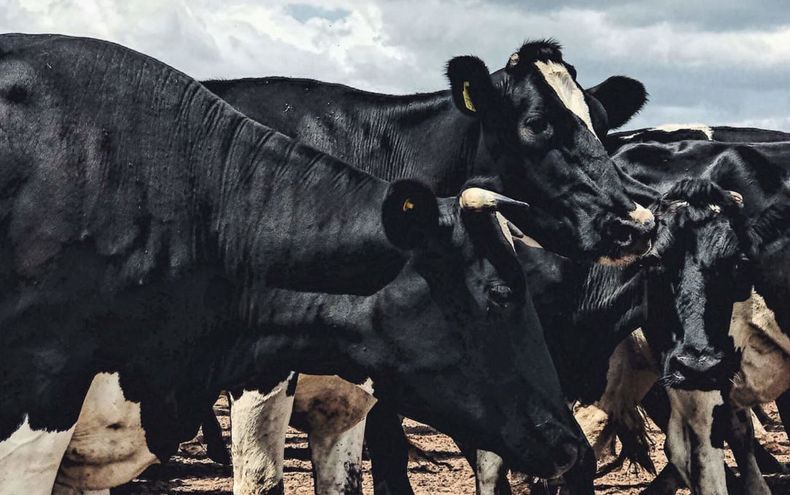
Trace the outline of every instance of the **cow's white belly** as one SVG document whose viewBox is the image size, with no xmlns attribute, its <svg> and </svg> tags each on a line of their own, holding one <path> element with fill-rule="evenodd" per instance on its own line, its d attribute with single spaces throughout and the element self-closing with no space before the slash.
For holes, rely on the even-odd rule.
<svg viewBox="0 0 790 495">
<path fill-rule="evenodd" d="M 74 427 L 66 431 L 57 432 L 37 431 L 30 428 L 28 420 L 26 416 L 21 426 L 7 439 L 0 443 L 0 494 L 50 495 L 63 454 L 74 431 Z"/>
<path fill-rule="evenodd" d="M 140 404 L 127 401 L 120 386 L 118 373 L 101 373 L 96 375 L 87 394 L 76 426 L 65 453 L 57 479 L 58 486 L 90 490 L 98 490 L 120 485 L 132 479 L 150 465 L 158 462 L 156 457 L 148 450 L 141 422 Z"/>
<path fill-rule="evenodd" d="M 766 305 L 762 297 L 753 292 L 751 298 L 734 306 L 730 330 L 735 346 L 742 354 L 740 368 L 733 382 L 731 393 L 732 402 L 736 407 L 747 408 L 757 404 L 772 401 L 790 387 L 790 339 L 779 327 L 772 312 Z"/>
</svg>

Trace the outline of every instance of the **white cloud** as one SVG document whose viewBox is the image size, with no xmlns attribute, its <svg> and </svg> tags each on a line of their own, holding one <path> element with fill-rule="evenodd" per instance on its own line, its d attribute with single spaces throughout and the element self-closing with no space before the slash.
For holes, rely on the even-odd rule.
<svg viewBox="0 0 790 495">
<path fill-rule="evenodd" d="M 0 0 L 0 31 L 51 32 L 97 37 L 115 41 L 160 59 L 197 78 L 286 75 L 329 80 L 376 91 L 405 93 L 446 88 L 442 67 L 451 56 L 476 53 L 494 70 L 503 66 L 509 54 L 526 38 L 554 37 L 564 43 L 566 58 L 577 66 L 582 84 L 593 85 L 612 74 L 629 74 L 645 82 L 652 96 L 650 104 L 633 125 L 652 125 L 667 121 L 691 120 L 718 123 L 761 121 L 790 129 L 787 117 L 790 94 L 785 87 L 790 72 L 790 19 L 779 1 L 762 8 L 775 10 L 740 22 L 748 8 L 717 10 L 707 23 L 701 6 L 692 23 L 657 2 L 644 3 L 625 0 L 601 6 L 588 2 L 572 2 L 573 7 L 561 7 L 549 2 L 485 2 L 478 0 L 384 0 L 270 0 L 262 3 L 249 0 Z M 678 0 L 666 0 L 662 4 L 677 7 Z"/>
</svg>

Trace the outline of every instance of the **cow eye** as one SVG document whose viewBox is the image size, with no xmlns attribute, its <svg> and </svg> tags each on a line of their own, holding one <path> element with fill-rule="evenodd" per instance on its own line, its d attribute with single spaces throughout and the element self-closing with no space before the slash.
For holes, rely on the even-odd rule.
<svg viewBox="0 0 790 495">
<path fill-rule="evenodd" d="M 538 118 L 531 118 L 526 120 L 524 124 L 533 134 L 540 134 L 544 132 L 548 127 L 548 121 L 544 118 L 536 117 Z"/>
</svg>

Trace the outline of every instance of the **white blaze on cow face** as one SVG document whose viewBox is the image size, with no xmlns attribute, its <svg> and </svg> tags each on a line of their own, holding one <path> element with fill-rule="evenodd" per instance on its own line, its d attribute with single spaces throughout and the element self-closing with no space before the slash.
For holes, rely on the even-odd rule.
<svg viewBox="0 0 790 495">
<path fill-rule="evenodd" d="M 597 137 L 592 124 L 589 109 L 582 91 L 573 79 L 571 75 L 563 64 L 550 61 L 547 62 L 537 61 L 535 65 L 541 73 L 548 84 L 555 92 L 564 105 L 573 113 L 581 119 L 593 135 Z"/>
<path fill-rule="evenodd" d="M 21 426 L 7 439 L 0 443 L 0 494 L 50 495 L 52 490 L 61 460 L 74 431 L 74 427 L 66 431 L 52 432 L 31 429 L 27 415 Z"/>
<path fill-rule="evenodd" d="M 59 485 L 84 490 L 97 490 L 109 488 L 128 482 L 149 466 L 159 461 L 148 448 L 141 421 L 140 404 L 126 400 L 120 384 L 119 373 L 99 373 L 94 377 L 84 401 L 76 427 L 66 450 L 57 481 Z"/>
</svg>

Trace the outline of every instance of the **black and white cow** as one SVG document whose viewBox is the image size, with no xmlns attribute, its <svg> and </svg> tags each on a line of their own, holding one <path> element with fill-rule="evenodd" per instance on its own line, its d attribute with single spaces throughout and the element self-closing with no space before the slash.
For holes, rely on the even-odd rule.
<svg viewBox="0 0 790 495">
<path fill-rule="evenodd" d="M 49 494 L 65 451 L 61 481 L 79 489 L 101 489 L 127 481 L 148 465 L 168 458 L 180 441 L 193 437 L 206 407 L 224 390 L 255 376 L 258 384 L 281 381 L 291 370 L 339 374 L 349 380 L 372 376 L 404 411 L 454 435 L 469 436 L 525 470 L 552 476 L 567 470 L 588 447 L 562 402 L 559 388 L 523 278 L 497 212 L 522 217 L 525 205 L 477 188 L 441 201 L 416 181 L 382 182 L 248 119 L 188 77 L 151 58 L 108 42 L 51 35 L 0 35 L 0 197 L 2 201 L 0 288 L 4 295 L 0 316 L 0 493 Z M 320 324 L 324 319 L 346 323 L 342 332 Z M 355 324 L 374 315 L 373 330 Z M 410 308 L 411 323 L 399 317 L 402 307 Z"/>
<path fill-rule="evenodd" d="M 503 194 L 530 203 L 531 209 L 523 230 L 548 249 L 573 258 L 598 259 L 605 262 L 621 262 L 643 252 L 653 224 L 650 212 L 634 201 L 644 199 L 642 188 L 620 172 L 607 155 L 600 140 L 610 128 L 620 127 L 638 111 L 647 99 L 642 83 L 622 76 L 613 76 L 592 89 L 583 90 L 576 81 L 576 68 L 564 61 L 560 46 L 554 41 L 528 42 L 510 57 L 505 67 L 491 74 L 481 59 L 469 56 L 452 58 L 446 67 L 451 89 L 427 94 L 396 96 L 371 93 L 340 85 L 302 79 L 270 78 L 203 82 L 206 87 L 249 117 L 352 164 L 382 179 L 419 178 L 440 194 L 454 195 L 471 176 L 497 177 Z"/>
<path fill-rule="evenodd" d="M 737 427 L 713 421 L 711 401 L 740 409 L 748 408 L 760 402 L 776 399 L 790 384 L 789 370 L 780 365 L 788 356 L 787 325 L 781 325 L 789 316 L 785 302 L 790 280 L 786 275 L 790 266 L 787 232 L 783 231 L 790 221 L 790 193 L 788 177 L 790 158 L 790 143 L 775 141 L 779 133 L 747 129 L 740 137 L 765 141 L 756 143 L 694 141 L 630 143 L 620 148 L 613 158 L 638 179 L 661 186 L 681 177 L 693 176 L 709 178 L 724 187 L 736 189 L 744 195 L 744 220 L 750 224 L 748 272 L 754 283 L 755 292 L 748 301 L 736 305 L 728 334 L 692 334 L 678 341 L 694 345 L 678 346 L 663 362 L 668 381 L 681 388 L 722 389 L 721 393 L 714 390 L 698 396 L 684 392 L 674 393 L 672 414 L 675 420 L 668 423 L 678 436 L 684 431 L 679 420 L 684 411 L 699 411 L 706 402 L 705 414 L 695 413 L 696 430 L 741 433 L 741 437 L 728 439 L 734 451 L 751 493 L 767 491 L 752 453 L 749 425 L 743 422 Z M 707 478 L 723 484 L 722 452 L 719 448 L 704 463 L 699 455 L 690 462 L 687 449 L 676 450 L 674 462 L 688 482 L 691 475 L 699 482 L 702 470 L 713 473 Z M 720 484 L 698 489 L 701 494 L 724 489 Z M 738 129 L 732 129 L 729 139 L 739 139 Z M 733 413 L 748 421 L 743 412 Z M 730 383 L 733 371 L 737 371 L 734 382 Z M 729 357 L 729 363 L 721 357 Z"/>
<path fill-rule="evenodd" d="M 634 197 L 644 201 L 644 191 L 616 169 L 608 158 L 599 139 L 611 128 L 619 127 L 641 108 L 647 98 L 642 84 L 618 75 L 586 91 L 577 85 L 575 68 L 564 61 L 558 44 L 548 41 L 526 43 L 510 57 L 505 68 L 490 74 L 482 61 L 473 57 L 456 57 L 448 63 L 447 73 L 452 89 L 429 94 L 394 96 L 369 93 L 344 86 L 309 80 L 274 78 L 203 82 L 209 89 L 252 118 L 283 131 L 384 179 L 415 177 L 429 182 L 437 191 L 454 194 L 467 178 L 478 175 L 497 177 L 504 193 L 529 201 L 532 207 L 525 231 L 547 247 L 573 257 L 597 258 L 603 262 L 632 261 L 635 253 L 645 249 L 644 237 L 653 225 L 651 212 L 633 202 Z M 578 212 L 601 203 L 584 199 L 591 193 L 609 197 L 615 211 L 630 215 L 630 221 L 614 218 L 594 219 L 585 213 L 568 215 L 563 205 L 571 206 Z M 600 240 L 585 233 L 590 221 L 611 226 Z M 613 254 L 600 254 L 595 246 L 614 242 Z M 568 235 L 581 235 L 579 242 L 569 245 L 556 241 Z M 556 188 L 556 182 L 574 178 L 576 188 Z M 588 246 L 579 251 L 576 245 Z"/>
</svg>

